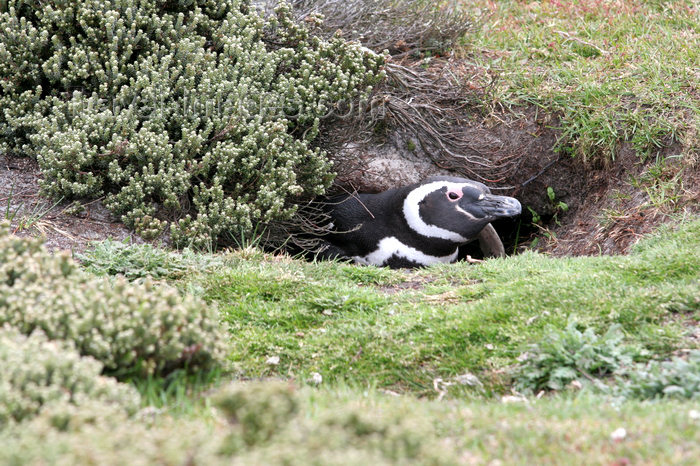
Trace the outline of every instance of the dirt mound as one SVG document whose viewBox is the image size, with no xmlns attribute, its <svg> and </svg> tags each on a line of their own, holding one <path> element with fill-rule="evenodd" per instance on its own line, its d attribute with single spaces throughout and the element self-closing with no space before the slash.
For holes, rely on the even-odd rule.
<svg viewBox="0 0 700 466">
<path fill-rule="evenodd" d="M 641 161 L 630 145 L 623 144 L 615 161 L 606 166 L 588 166 L 579 159 L 557 153 L 553 150 L 559 135 L 557 118 L 532 108 L 474 119 L 462 129 L 473 145 L 486 153 L 498 153 L 516 163 L 511 175 L 491 185 L 498 193 L 517 197 L 525 208 L 521 219 L 501 221 L 495 225 L 509 253 L 531 247 L 559 256 L 574 255 L 623 254 L 642 236 L 652 231 L 660 224 L 688 213 L 700 214 L 700 167 L 682 163 L 678 156 L 683 148 L 677 143 L 664 148 L 653 158 Z M 3 218 L 11 219 L 14 232 L 19 235 L 44 235 L 49 248 L 82 251 L 89 242 L 107 238 L 141 240 L 108 212 L 99 199 L 80 202 L 56 202 L 43 198 L 39 192 L 40 170 L 32 159 L 0 156 L 0 205 L 3 209 Z M 354 165 L 346 167 L 335 188 L 374 192 L 437 174 L 463 174 L 457 165 L 447 168 L 438 166 L 410 142 L 410 136 L 394 132 L 375 145 L 367 144 L 344 148 L 352 154 L 344 154 L 343 161 L 355 160 Z M 560 202 L 569 208 L 564 212 Z"/>
<path fill-rule="evenodd" d="M 583 167 L 574 165 L 572 171 L 564 167 L 553 170 L 541 179 L 541 183 L 559 183 L 570 178 L 580 190 L 569 195 L 572 205 L 570 211 L 560 216 L 559 224 L 550 222 L 542 249 L 556 255 L 589 255 L 626 253 L 641 237 L 650 233 L 662 223 L 687 216 L 700 214 L 700 167 L 681 163 L 679 157 L 682 151 L 680 144 L 673 144 L 660 151 L 655 158 L 642 161 L 629 144 L 624 143 L 616 160 L 606 167 Z"/>
</svg>

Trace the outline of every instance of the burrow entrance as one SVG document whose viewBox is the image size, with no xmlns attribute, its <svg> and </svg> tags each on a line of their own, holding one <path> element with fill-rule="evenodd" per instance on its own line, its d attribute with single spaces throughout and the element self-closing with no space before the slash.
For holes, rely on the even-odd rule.
<svg viewBox="0 0 700 466">
<path fill-rule="evenodd" d="M 472 144 L 485 152 L 496 153 L 516 163 L 511 175 L 496 183 L 487 183 L 494 193 L 516 197 L 524 207 L 520 218 L 499 220 L 493 224 L 502 240 L 507 254 L 516 254 L 527 249 L 535 249 L 555 256 L 578 255 L 624 254 L 641 238 L 682 211 L 699 212 L 700 171 L 698 166 L 682 165 L 680 156 L 683 147 L 674 142 L 643 161 L 630 144 L 622 143 L 614 160 L 602 165 L 587 164 L 581 158 L 555 151 L 561 132 L 558 118 L 531 107 L 484 118 L 476 118 L 462 128 Z M 468 176 L 458 167 L 440 167 L 426 154 L 416 149 L 410 135 L 395 132 L 376 139 L 375 143 L 348 147 L 345 154 L 341 153 L 343 170 L 336 181 L 336 187 L 346 191 L 375 192 L 415 182 L 433 175 Z M 462 257 L 468 255 L 478 259 L 484 256 L 475 242 L 462 248 Z M 663 203 L 655 197 L 666 196 Z"/>
</svg>

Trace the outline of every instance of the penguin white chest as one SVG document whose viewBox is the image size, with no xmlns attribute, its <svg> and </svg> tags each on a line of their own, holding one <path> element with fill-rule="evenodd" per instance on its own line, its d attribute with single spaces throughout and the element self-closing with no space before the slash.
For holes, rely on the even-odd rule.
<svg viewBox="0 0 700 466">
<path fill-rule="evenodd" d="M 458 248 L 452 254 L 445 256 L 435 256 L 426 254 L 416 249 L 401 242 L 394 236 L 382 238 L 377 245 L 377 249 L 366 255 L 362 256 L 353 256 L 352 259 L 358 264 L 381 266 L 386 265 L 387 261 L 393 257 L 403 259 L 414 262 L 418 265 L 427 266 L 439 263 L 452 263 L 458 258 Z"/>
</svg>

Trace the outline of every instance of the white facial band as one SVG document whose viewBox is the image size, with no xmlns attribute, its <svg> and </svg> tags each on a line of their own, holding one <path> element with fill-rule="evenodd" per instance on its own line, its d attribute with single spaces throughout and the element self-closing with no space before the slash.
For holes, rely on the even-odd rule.
<svg viewBox="0 0 700 466">
<path fill-rule="evenodd" d="M 410 192 L 404 201 L 403 208 L 404 216 L 410 228 L 416 232 L 426 237 L 443 239 L 459 243 L 463 243 L 468 241 L 468 239 L 457 233 L 434 225 L 430 225 L 424 222 L 420 216 L 419 210 L 420 204 L 428 194 L 445 187 L 449 190 L 453 189 L 461 191 L 464 186 L 470 186 L 478 190 L 478 187 L 468 183 L 456 183 L 445 181 L 436 181 L 418 187 Z"/>
</svg>

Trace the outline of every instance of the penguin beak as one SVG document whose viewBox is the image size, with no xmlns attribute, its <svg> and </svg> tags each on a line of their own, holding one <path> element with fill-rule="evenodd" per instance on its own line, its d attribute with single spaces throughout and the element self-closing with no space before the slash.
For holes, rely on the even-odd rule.
<svg viewBox="0 0 700 466">
<path fill-rule="evenodd" d="M 490 216 L 497 217 L 510 217 L 519 215 L 523 211 L 520 202 L 514 198 L 506 196 L 499 196 L 487 194 L 480 202 L 479 206 L 483 208 L 484 213 Z"/>
</svg>

